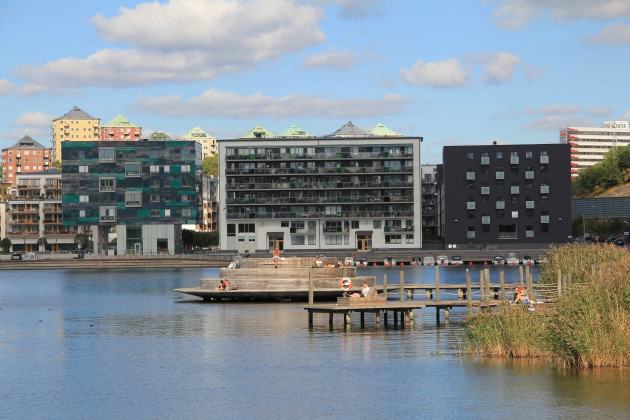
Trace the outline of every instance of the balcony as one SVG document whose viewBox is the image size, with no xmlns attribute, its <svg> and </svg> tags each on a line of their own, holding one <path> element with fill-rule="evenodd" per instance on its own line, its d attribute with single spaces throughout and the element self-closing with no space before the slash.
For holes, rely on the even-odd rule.
<svg viewBox="0 0 630 420">
<path fill-rule="evenodd" d="M 520 160 L 518 156 L 511 156 L 510 159 L 510 164 L 513 165 L 518 165 L 520 162 Z"/>
<path fill-rule="evenodd" d="M 246 213 L 235 212 L 228 210 L 227 219 L 315 219 L 358 218 L 382 218 L 386 217 L 395 218 L 409 218 L 414 217 L 414 211 L 353 211 L 340 212 L 333 214 L 328 214 L 324 212 L 303 212 L 299 213 L 293 212 L 272 212 L 258 213 L 254 212 Z"/>
<path fill-rule="evenodd" d="M 549 164 L 549 156 L 547 155 L 541 155 L 540 158 L 540 164 Z"/>
<path fill-rule="evenodd" d="M 540 193 L 543 194 L 549 194 L 550 190 L 550 187 L 547 185 L 541 185 L 540 188 Z"/>
</svg>

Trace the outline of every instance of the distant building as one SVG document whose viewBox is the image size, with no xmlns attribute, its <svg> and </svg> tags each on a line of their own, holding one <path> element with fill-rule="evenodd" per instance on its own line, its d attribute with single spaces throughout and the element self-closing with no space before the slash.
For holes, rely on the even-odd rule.
<svg viewBox="0 0 630 420">
<path fill-rule="evenodd" d="M 219 192 L 221 207 L 219 214 L 220 249 L 247 252 L 277 248 L 283 249 L 324 250 L 328 249 L 369 250 L 373 248 L 421 248 L 420 151 L 421 137 L 376 137 L 349 122 L 330 135 L 310 138 L 304 130 L 294 127 L 280 137 L 273 137 L 270 131 L 258 126 L 242 139 L 219 140 L 220 171 Z"/>
<path fill-rule="evenodd" d="M 52 170 L 46 172 L 18 175 L 11 196 L 6 203 L 6 236 L 12 241 L 12 251 L 41 252 L 48 250 L 54 252 L 74 249 L 74 239 L 77 232 L 76 227 L 64 225 L 62 216 L 61 193 L 61 174 Z"/>
<path fill-rule="evenodd" d="M 630 129 L 628 121 L 613 121 L 609 122 L 604 122 L 601 127 L 569 127 L 560 131 L 560 141 L 570 145 L 571 149 L 571 159 L 570 163 L 572 176 L 577 176 L 580 170 L 594 165 L 602 161 L 606 153 L 612 149 L 630 144 Z"/>
<path fill-rule="evenodd" d="M 201 190 L 202 201 L 201 206 L 201 214 L 200 223 L 197 230 L 205 232 L 218 231 L 218 216 L 219 208 L 217 195 L 218 187 L 218 177 L 212 176 L 202 175 Z"/>
<path fill-rule="evenodd" d="M 242 138 L 246 139 L 267 138 L 274 138 L 274 134 L 270 131 L 259 125 L 256 126 L 242 136 Z"/>
<path fill-rule="evenodd" d="M 116 233 L 116 249 L 118 254 L 139 254 L 152 255 L 162 253 L 174 254 L 181 251 L 181 224 L 196 224 L 198 211 L 197 182 L 200 166 L 200 148 L 196 142 L 171 141 L 151 142 L 68 142 L 63 144 L 63 205 L 64 223 L 68 226 L 82 226 L 91 228 L 95 248 L 99 253 L 108 248 L 110 234 Z"/>
<path fill-rule="evenodd" d="M 569 145 L 559 144 L 528 144 L 524 145 L 449 146 L 443 147 L 443 181 L 442 186 L 445 242 L 449 248 L 477 248 L 489 245 L 513 247 L 539 243 L 565 243 L 571 234 L 571 186 L 569 165 L 570 157 Z"/>
<path fill-rule="evenodd" d="M 149 136 L 148 140 L 151 141 L 167 141 L 174 140 L 166 133 L 160 130 L 154 132 Z"/>
<path fill-rule="evenodd" d="M 101 141 L 137 141 L 142 139 L 142 127 L 131 123 L 124 115 L 118 115 L 101 127 L 101 135 L 100 137 Z"/>
<path fill-rule="evenodd" d="M 182 138 L 182 140 L 190 141 L 194 141 L 198 142 L 201 146 L 202 156 L 202 160 L 213 156 L 217 154 L 217 139 L 211 136 L 198 126 L 196 126 L 189 130 Z"/>
<path fill-rule="evenodd" d="M 68 141 L 100 141 L 101 137 L 101 119 L 93 117 L 75 105 L 69 112 L 60 117 L 53 119 L 52 126 L 53 161 L 61 161 L 61 143 Z"/>
<path fill-rule="evenodd" d="M 4 182 L 15 183 L 16 175 L 38 172 L 48 170 L 52 165 L 52 151 L 36 141 L 29 136 L 25 136 L 10 147 L 2 149 L 1 165 L 2 167 L 2 178 Z"/>
<path fill-rule="evenodd" d="M 438 171 L 438 165 L 424 164 L 421 167 L 421 186 L 422 208 L 422 233 L 423 241 L 428 240 L 437 240 L 440 236 L 439 219 L 440 207 Z"/>
</svg>

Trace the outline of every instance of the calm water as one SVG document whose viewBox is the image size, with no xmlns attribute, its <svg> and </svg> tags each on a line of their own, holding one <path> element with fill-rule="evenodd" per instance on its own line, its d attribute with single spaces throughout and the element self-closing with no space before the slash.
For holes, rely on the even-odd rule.
<svg viewBox="0 0 630 420">
<path fill-rule="evenodd" d="M 462 328 L 457 312 L 448 326 L 435 327 L 433 311 L 418 312 L 414 329 L 374 329 L 370 319 L 364 332 L 355 324 L 350 332 L 343 332 L 340 318 L 333 332 L 328 331 L 327 318 L 315 318 L 315 330 L 308 331 L 306 314 L 300 304 L 196 304 L 170 289 L 197 285 L 200 277 L 215 275 L 215 270 L 183 270 L 105 271 L 0 271 L 0 419 L 51 418 L 276 418 L 432 418 L 487 417 L 628 418 L 630 411 L 630 371 L 602 370 L 575 373 L 526 363 L 482 362 L 456 355 Z M 462 281 L 463 269 L 443 270 L 443 281 Z M 406 281 L 418 281 L 421 270 L 407 268 Z M 433 271 L 422 270 L 422 282 L 432 282 Z M 383 274 L 383 268 L 363 270 L 365 274 Z M 508 279 L 518 279 L 518 272 L 510 270 Z"/>
</svg>

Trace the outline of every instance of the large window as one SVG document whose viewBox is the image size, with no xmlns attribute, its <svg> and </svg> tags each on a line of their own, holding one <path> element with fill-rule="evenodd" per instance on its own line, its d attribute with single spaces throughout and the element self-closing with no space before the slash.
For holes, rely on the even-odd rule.
<svg viewBox="0 0 630 420">
<path fill-rule="evenodd" d="M 240 223 L 242 224 L 238 224 L 238 229 L 239 233 L 255 233 L 255 224 L 253 223 L 248 223 L 250 224 L 244 223 L 246 224 Z"/>
<path fill-rule="evenodd" d="M 139 163 L 126 163 L 125 166 L 125 176 L 128 177 L 140 177 L 141 175 L 141 164 Z"/>
<path fill-rule="evenodd" d="M 291 235 L 291 245 L 294 245 L 301 246 L 305 245 L 305 237 L 302 235 Z"/>
<path fill-rule="evenodd" d="M 402 235 L 398 235 L 400 234 L 396 235 L 385 235 L 385 243 L 390 244 L 402 244 Z"/>
<path fill-rule="evenodd" d="M 116 207 L 112 206 L 101 206 L 99 209 L 99 216 L 100 222 L 115 222 L 116 220 Z"/>
<path fill-rule="evenodd" d="M 125 206 L 128 207 L 141 207 L 142 205 L 142 191 L 125 191 Z"/>
<path fill-rule="evenodd" d="M 227 235 L 228 237 L 232 237 L 236 236 L 236 224 L 227 224 Z"/>
<path fill-rule="evenodd" d="M 115 148 L 111 148 L 107 147 L 107 148 L 103 147 L 99 148 L 99 161 L 102 162 L 114 162 L 115 160 Z"/>
</svg>

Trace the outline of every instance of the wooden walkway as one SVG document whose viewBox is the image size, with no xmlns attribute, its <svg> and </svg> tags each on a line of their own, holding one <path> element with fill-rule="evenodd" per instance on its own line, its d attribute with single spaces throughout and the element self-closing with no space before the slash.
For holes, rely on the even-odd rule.
<svg viewBox="0 0 630 420">
<path fill-rule="evenodd" d="M 309 305 L 304 308 L 308 313 L 309 327 L 313 327 L 313 315 L 316 313 L 324 313 L 329 315 L 329 326 L 332 327 L 333 323 L 333 318 L 335 314 L 343 314 L 344 326 L 348 327 L 351 323 L 351 314 L 357 311 L 360 315 L 361 328 L 364 328 L 365 318 L 365 313 L 374 313 L 376 326 L 380 326 L 381 314 L 383 314 L 384 323 L 387 324 L 388 318 L 388 313 L 392 313 L 394 325 L 397 325 L 399 317 L 402 327 L 406 324 L 413 323 L 413 310 L 426 307 L 422 302 L 407 302 L 386 302 L 344 305 L 332 304 Z"/>
</svg>

